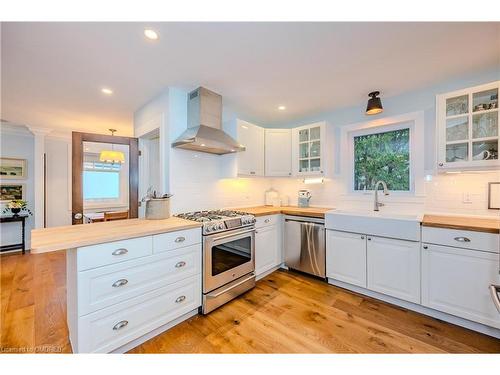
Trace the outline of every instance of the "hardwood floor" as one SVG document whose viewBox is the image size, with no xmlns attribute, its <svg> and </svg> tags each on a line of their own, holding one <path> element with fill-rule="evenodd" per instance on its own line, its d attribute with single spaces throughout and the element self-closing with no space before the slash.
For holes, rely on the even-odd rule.
<svg viewBox="0 0 500 375">
<path fill-rule="evenodd" d="M 196 316 L 137 347 L 130 353 L 447 353 L 500 353 L 500 340 L 490 337 L 335 287 L 309 277 L 284 271 L 277 271 L 257 283 L 256 288 L 206 316 Z M 0 257 L 1 289 L 0 352 L 71 352 L 66 324 L 65 267 L 65 252 L 56 252 L 36 255 L 4 255 Z"/>
</svg>

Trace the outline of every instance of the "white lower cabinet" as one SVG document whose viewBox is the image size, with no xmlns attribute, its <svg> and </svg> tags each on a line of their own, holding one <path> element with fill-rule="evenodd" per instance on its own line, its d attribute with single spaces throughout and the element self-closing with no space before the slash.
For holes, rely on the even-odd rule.
<svg viewBox="0 0 500 375">
<path fill-rule="evenodd" d="M 281 239 L 280 220 L 269 220 L 268 223 L 276 223 L 274 224 L 256 228 L 255 241 L 255 271 L 257 277 L 274 268 L 279 266 L 282 262 Z"/>
<path fill-rule="evenodd" d="M 97 352 L 108 352 L 126 344 L 133 340 L 146 334 L 158 327 L 167 323 L 184 314 L 196 309 L 201 303 L 201 274 L 143 295 L 139 297 L 126 301 L 84 316 L 79 319 L 79 338 L 78 351 L 86 353 Z"/>
<path fill-rule="evenodd" d="M 493 284 L 500 285 L 499 264 L 499 253 L 470 250 L 424 243 L 422 247 L 422 304 L 427 307 L 500 329 L 500 312 L 495 308 L 492 296 L 489 291 L 489 286 Z"/>
<path fill-rule="evenodd" d="M 367 287 L 366 268 L 366 236 L 362 234 L 351 233 L 331 230 L 326 230 L 326 277 L 363 287 Z"/>
<path fill-rule="evenodd" d="M 66 255 L 67 261 L 67 319 L 71 344 L 74 353 L 105 353 L 140 344 L 149 333 L 166 329 L 193 314 L 201 304 L 201 267 L 202 249 L 200 228 L 151 236 L 148 236 L 68 250 Z"/>
<path fill-rule="evenodd" d="M 367 236 L 367 288 L 374 291 L 415 303 L 420 303 L 420 242 L 409 241 L 396 239 L 371 236 Z"/>
</svg>

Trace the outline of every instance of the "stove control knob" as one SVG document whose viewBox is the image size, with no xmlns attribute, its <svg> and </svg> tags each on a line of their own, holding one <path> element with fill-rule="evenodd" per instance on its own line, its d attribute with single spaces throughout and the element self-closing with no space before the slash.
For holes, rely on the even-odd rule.
<svg viewBox="0 0 500 375">
<path fill-rule="evenodd" d="M 224 224 L 222 223 L 220 223 L 218 227 L 218 229 L 222 230 L 223 228 L 224 230 Z"/>
<path fill-rule="evenodd" d="M 211 229 L 215 231 L 219 228 L 218 227 L 217 224 L 212 225 L 212 228 Z"/>
<path fill-rule="evenodd" d="M 207 226 L 205 229 L 205 230 L 207 233 L 211 231 L 211 228 Z"/>
</svg>

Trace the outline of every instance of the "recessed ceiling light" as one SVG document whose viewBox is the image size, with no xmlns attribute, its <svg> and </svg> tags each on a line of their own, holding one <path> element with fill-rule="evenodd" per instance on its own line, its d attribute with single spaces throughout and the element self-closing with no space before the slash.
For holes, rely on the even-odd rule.
<svg viewBox="0 0 500 375">
<path fill-rule="evenodd" d="M 151 40 L 157 40 L 159 37 L 157 32 L 151 29 L 145 29 L 144 32 L 145 37 Z"/>
<path fill-rule="evenodd" d="M 287 108 L 285 107 L 287 106 L 281 105 L 279 107 L 278 105 L 278 110 L 283 111 Z"/>
<path fill-rule="evenodd" d="M 102 93 L 107 95 L 111 95 L 113 94 L 113 90 L 112 90 L 108 88 L 102 88 L 101 91 Z"/>
</svg>

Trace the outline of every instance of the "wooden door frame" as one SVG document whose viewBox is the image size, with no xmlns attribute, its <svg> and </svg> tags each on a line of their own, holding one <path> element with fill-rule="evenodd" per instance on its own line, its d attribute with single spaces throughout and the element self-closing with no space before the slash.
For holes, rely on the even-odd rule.
<svg viewBox="0 0 500 375">
<path fill-rule="evenodd" d="M 79 212 L 83 214 L 83 191 L 82 186 L 83 178 L 83 142 L 87 142 L 108 143 L 125 145 L 129 145 L 129 218 L 138 218 L 138 159 L 139 155 L 138 142 L 138 138 L 77 132 L 72 132 L 72 224 L 83 224 L 83 217 L 80 219 L 75 219 L 75 214 Z"/>
</svg>

